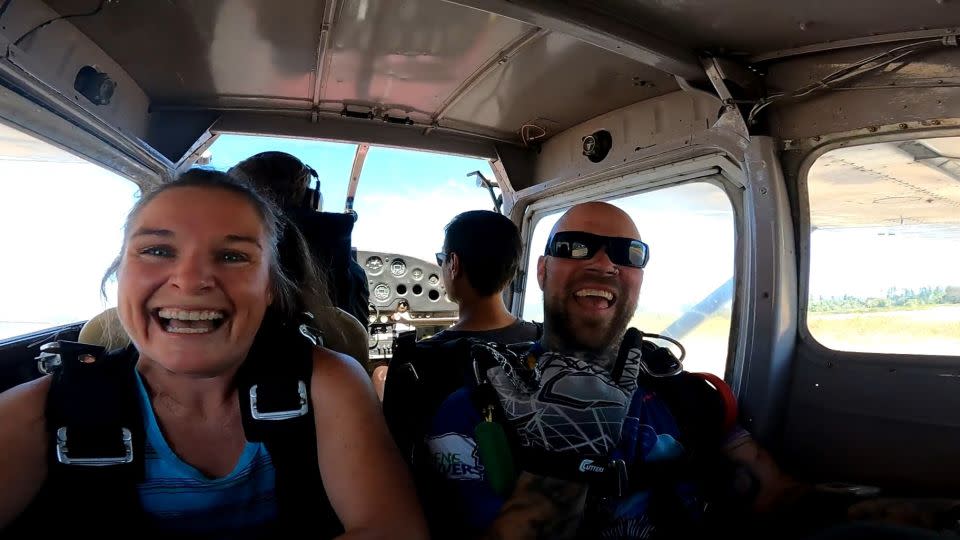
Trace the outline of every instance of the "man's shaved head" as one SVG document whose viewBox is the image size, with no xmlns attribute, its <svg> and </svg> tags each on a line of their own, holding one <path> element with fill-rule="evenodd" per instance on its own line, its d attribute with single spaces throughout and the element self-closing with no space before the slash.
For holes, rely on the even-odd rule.
<svg viewBox="0 0 960 540">
<path fill-rule="evenodd" d="M 543 255 L 538 262 L 538 281 L 544 293 L 544 342 L 549 348 L 563 352 L 588 352 L 602 354 L 617 350 L 620 341 L 635 312 L 643 276 L 643 269 L 615 264 L 609 259 L 605 249 L 601 249 L 589 260 L 576 260 Z M 613 205 L 603 202 L 586 202 L 572 207 L 561 217 L 553 228 L 550 237 L 559 232 L 577 231 L 612 237 L 640 238 L 636 225 L 627 213 Z"/>
<path fill-rule="evenodd" d="M 631 217 L 621 209 L 609 203 L 598 201 L 592 201 L 579 204 L 572 207 L 557 221 L 550 233 L 551 237 L 557 232 L 574 231 L 583 231 L 606 236 L 640 238 L 639 232 Z"/>
</svg>

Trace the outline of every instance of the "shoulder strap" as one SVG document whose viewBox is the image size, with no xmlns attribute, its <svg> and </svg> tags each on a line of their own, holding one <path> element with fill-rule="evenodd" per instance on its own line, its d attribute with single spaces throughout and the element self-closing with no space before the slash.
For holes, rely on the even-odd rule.
<svg viewBox="0 0 960 540">
<path fill-rule="evenodd" d="M 438 343 L 428 341 L 415 342 L 415 332 L 400 334 L 394 345 L 394 353 L 389 365 L 389 373 L 384 392 L 383 411 L 391 433 L 408 463 L 413 464 L 416 447 L 421 441 L 433 416 L 448 396 L 466 384 L 470 358 L 466 337 Z"/>
<path fill-rule="evenodd" d="M 412 462 L 411 450 L 415 440 L 415 435 L 418 418 L 417 413 L 424 407 L 420 400 L 422 393 L 418 391 L 421 384 L 420 375 L 415 362 L 416 330 L 410 330 L 399 334 L 394 340 L 393 353 L 388 365 L 388 375 L 385 382 L 382 409 L 390 433 L 408 464 Z"/>
<path fill-rule="evenodd" d="M 145 436 L 134 371 L 135 350 L 131 347 L 108 352 L 101 347 L 66 341 L 59 341 L 43 346 L 43 369 L 53 374 L 45 410 L 48 457 L 48 477 L 39 494 L 29 507 L 4 535 L 28 534 L 34 538 L 39 530 L 59 533 L 96 532 L 115 533 L 118 522 L 104 519 L 106 510 L 112 516 L 122 516 L 123 523 L 143 527 L 144 523 L 136 489 L 144 474 L 143 460 Z"/>
<path fill-rule="evenodd" d="M 297 324 L 281 323 L 278 317 L 268 314 L 261 326 L 249 355 L 237 375 L 239 399 L 245 435 L 249 441 L 264 442 L 276 470 L 276 487 L 281 531 L 298 532 L 307 526 L 321 538 L 331 538 L 343 533 L 343 528 L 326 495 L 317 460 L 317 440 L 313 405 L 310 395 L 313 366 L 313 348 L 320 344 L 316 332 L 307 323 Z"/>
</svg>

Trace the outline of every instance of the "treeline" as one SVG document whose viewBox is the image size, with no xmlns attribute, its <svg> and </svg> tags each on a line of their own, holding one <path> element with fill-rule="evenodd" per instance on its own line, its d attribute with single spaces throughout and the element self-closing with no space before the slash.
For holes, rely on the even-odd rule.
<svg viewBox="0 0 960 540">
<path fill-rule="evenodd" d="M 876 310 L 895 308 L 908 308 L 933 305 L 954 304 L 960 304 L 960 285 L 934 288 L 925 287 L 918 290 L 892 288 L 887 291 L 886 296 L 882 298 L 874 297 L 864 298 L 847 295 L 840 297 L 820 298 L 809 303 L 809 311 L 816 312 L 850 312 Z"/>
</svg>

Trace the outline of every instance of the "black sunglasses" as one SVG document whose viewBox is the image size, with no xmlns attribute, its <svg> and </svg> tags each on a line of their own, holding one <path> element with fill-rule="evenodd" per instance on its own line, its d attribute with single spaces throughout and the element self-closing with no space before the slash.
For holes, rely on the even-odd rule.
<svg viewBox="0 0 960 540">
<path fill-rule="evenodd" d="M 438 252 L 434 255 L 436 255 L 436 259 L 437 263 L 438 266 L 442 267 L 447 257 L 447 254 L 442 252 Z"/>
<path fill-rule="evenodd" d="M 601 248 L 605 248 L 608 257 L 614 264 L 639 268 L 644 268 L 649 260 L 649 246 L 645 243 L 638 239 L 605 236 L 579 231 L 556 232 L 548 241 L 544 255 L 577 260 L 590 260 Z"/>
</svg>

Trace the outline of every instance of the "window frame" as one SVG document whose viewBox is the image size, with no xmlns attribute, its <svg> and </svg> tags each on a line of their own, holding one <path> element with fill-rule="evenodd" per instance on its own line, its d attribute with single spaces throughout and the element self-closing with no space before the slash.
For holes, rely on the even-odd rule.
<svg viewBox="0 0 960 540">
<path fill-rule="evenodd" d="M 608 201 L 693 183 L 708 183 L 719 187 L 730 203 L 734 221 L 734 250 L 733 297 L 731 301 L 731 324 L 728 339 L 724 378 L 728 383 L 741 378 L 743 368 L 736 352 L 744 324 L 749 322 L 743 317 L 749 300 L 745 270 L 749 265 L 747 247 L 749 238 L 746 233 L 745 206 L 745 173 L 737 165 L 723 154 L 712 154 L 646 170 L 633 171 L 582 187 L 549 194 L 534 200 L 518 201 L 518 205 L 526 203 L 522 210 L 521 237 L 523 244 L 521 265 L 518 271 L 510 310 L 519 317 L 523 312 L 528 276 L 537 270 L 530 267 L 533 233 L 540 221 L 547 216 L 575 204 L 590 201 Z"/>
<path fill-rule="evenodd" d="M 861 146 L 880 143 L 901 142 L 927 138 L 960 137 L 960 127 L 902 130 L 892 133 L 862 134 L 858 132 L 839 134 L 833 137 L 818 137 L 822 144 L 811 147 L 801 158 L 796 178 L 798 216 L 797 225 L 798 259 L 798 289 L 797 338 L 818 357 L 826 357 L 840 361 L 846 361 L 873 366 L 902 365 L 908 358 L 911 365 L 919 367 L 956 367 L 960 362 L 960 355 L 884 353 L 839 350 L 828 347 L 815 338 L 808 325 L 812 231 L 812 221 L 809 186 L 809 172 L 816 161 L 826 153 L 836 149 Z M 884 131 L 873 127 L 871 131 Z"/>
</svg>

